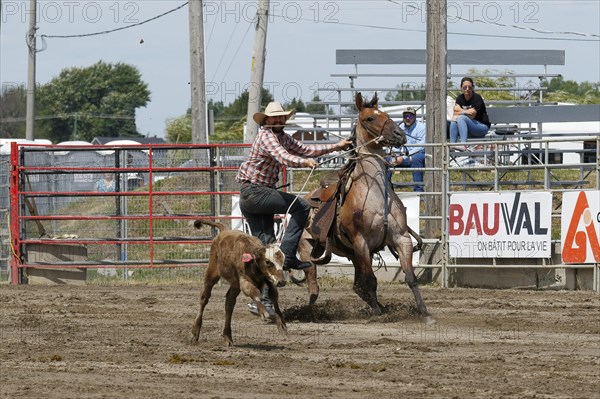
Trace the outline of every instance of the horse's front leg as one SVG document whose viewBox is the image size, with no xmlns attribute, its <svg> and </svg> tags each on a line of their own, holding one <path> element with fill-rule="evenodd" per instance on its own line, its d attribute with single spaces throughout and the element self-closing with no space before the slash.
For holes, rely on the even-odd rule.
<svg viewBox="0 0 600 399">
<path fill-rule="evenodd" d="M 381 315 L 382 312 L 377 299 L 377 279 L 372 269 L 372 259 L 369 248 L 365 239 L 360 235 L 356 235 L 353 243 L 354 247 L 354 256 L 350 258 L 355 268 L 355 276 L 353 288 L 356 293 L 370 306 L 373 315 Z"/>
<path fill-rule="evenodd" d="M 412 241 L 408 233 L 406 233 L 399 237 L 395 242 L 396 249 L 399 255 L 400 265 L 405 275 L 406 282 L 413 292 L 417 308 L 423 320 L 427 324 L 435 323 L 435 319 L 430 315 L 420 293 L 416 276 L 412 265 L 413 247 Z"/>
</svg>

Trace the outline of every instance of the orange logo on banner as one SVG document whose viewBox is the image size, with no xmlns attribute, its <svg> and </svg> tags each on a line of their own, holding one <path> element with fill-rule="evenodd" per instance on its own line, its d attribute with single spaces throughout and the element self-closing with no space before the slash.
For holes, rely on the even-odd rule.
<svg viewBox="0 0 600 399">
<path fill-rule="evenodd" d="M 596 262 L 600 262 L 600 242 L 593 224 L 592 216 L 586 196 L 584 192 L 580 192 L 572 216 L 564 243 L 563 254 L 563 261 L 566 263 L 582 263 L 586 261 L 587 249 L 587 243 L 590 242 L 593 257 Z M 577 231 L 578 224 L 582 217 L 585 227 L 585 231 Z"/>
</svg>

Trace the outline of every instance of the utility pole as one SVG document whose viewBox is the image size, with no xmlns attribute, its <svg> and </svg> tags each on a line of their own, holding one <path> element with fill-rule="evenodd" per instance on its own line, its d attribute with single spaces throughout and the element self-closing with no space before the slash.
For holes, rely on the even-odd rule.
<svg viewBox="0 0 600 399">
<path fill-rule="evenodd" d="M 191 75 L 190 79 L 191 91 L 192 133 L 192 143 L 197 144 L 204 144 L 208 143 L 207 114 L 205 82 L 204 30 L 203 19 L 203 0 L 189 0 L 189 25 L 190 47 L 190 65 Z"/>
<path fill-rule="evenodd" d="M 426 112 L 427 116 L 426 133 L 426 139 L 428 143 L 444 143 L 446 139 L 447 122 L 446 115 L 447 79 L 447 11 L 446 0 L 427 0 L 427 41 L 426 45 L 427 51 L 426 80 Z M 426 172 L 431 176 L 426 181 L 426 192 L 439 192 L 441 196 L 426 196 L 426 202 L 427 215 L 440 217 L 442 205 L 446 204 L 446 189 L 443 185 L 441 170 L 444 153 L 441 147 L 427 147 L 427 154 L 431 156 L 431 165 L 437 170 L 433 172 Z M 430 220 L 426 224 L 425 234 L 427 238 L 441 238 L 444 232 L 445 221 Z M 443 255 L 438 250 L 431 254 L 436 261 Z"/>
<path fill-rule="evenodd" d="M 36 0 L 30 0 L 29 11 L 28 9 L 29 24 L 29 28 L 27 36 L 28 54 L 28 80 L 26 98 L 26 140 L 34 140 L 35 107 L 36 83 L 36 18 Z"/>
<path fill-rule="evenodd" d="M 258 126 L 251 117 L 256 113 L 260 111 L 266 54 L 265 53 L 268 16 L 269 4 L 269 0 L 259 0 L 258 10 L 256 15 L 255 36 L 254 45 L 251 68 L 251 76 L 250 85 L 248 91 L 249 96 L 246 129 L 244 133 L 244 143 L 252 143 L 258 132 Z"/>
</svg>

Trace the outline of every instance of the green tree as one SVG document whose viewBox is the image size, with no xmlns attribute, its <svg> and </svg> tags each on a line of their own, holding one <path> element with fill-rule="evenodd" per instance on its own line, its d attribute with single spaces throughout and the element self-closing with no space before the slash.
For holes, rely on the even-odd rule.
<svg viewBox="0 0 600 399">
<path fill-rule="evenodd" d="M 479 77 L 473 78 L 475 85 L 475 91 L 479 88 L 507 88 L 518 87 L 518 85 L 515 77 L 507 76 L 502 76 L 500 77 Z M 522 93 L 523 92 L 503 91 L 489 91 L 485 90 L 478 93 L 487 101 L 517 100 Z M 464 76 L 494 74 L 502 74 L 509 75 L 514 74 L 514 71 L 509 70 L 501 71 L 489 69 L 480 70 L 475 68 L 472 68 L 467 70 Z M 455 98 L 457 95 L 461 94 L 459 86 L 457 87 L 460 82 L 458 80 L 456 87 L 449 83 L 449 94 Z M 537 88 L 537 84 L 530 83 L 532 88 Z M 535 91 L 534 95 L 539 95 L 539 91 Z"/>
<path fill-rule="evenodd" d="M 213 114 L 214 118 L 217 118 L 223 114 L 225 106 L 224 105 L 222 101 L 214 101 L 213 99 L 209 99 L 207 106 L 208 109 L 213 111 Z"/>
<path fill-rule="evenodd" d="M 394 86 L 398 90 L 387 92 L 384 98 L 387 101 L 425 101 L 425 89 L 424 85 L 420 87 L 413 83 L 406 84 L 402 83 L 404 84 Z"/>
<path fill-rule="evenodd" d="M 243 139 L 243 130 L 247 115 L 249 94 L 246 90 L 230 104 L 225 107 L 221 101 L 216 102 L 211 99 L 208 103 L 208 109 L 213 109 L 215 122 L 214 133 L 208 137 L 210 143 L 229 142 L 241 142 Z M 167 121 L 166 133 L 167 141 L 173 143 L 191 143 L 191 112 L 189 109 L 186 114 L 176 118 L 171 119 Z M 267 90 L 263 88 L 262 93 L 262 107 L 264 108 L 269 102 L 273 101 L 273 97 Z"/>
<path fill-rule="evenodd" d="M 75 138 L 90 141 L 96 136 L 117 137 L 132 137 L 139 136 L 135 123 L 135 109 L 146 106 L 150 98 L 150 94 L 147 84 L 142 81 L 140 72 L 133 66 L 122 63 L 110 64 L 101 61 L 89 67 L 64 69 L 58 76 L 40 88 L 38 98 L 38 115 L 46 117 L 45 122 L 51 134 L 52 141 L 62 141 Z"/>
<path fill-rule="evenodd" d="M 166 138 L 168 142 L 176 144 L 187 143 L 192 143 L 192 127 L 191 108 L 189 108 L 185 115 L 175 118 L 168 119 L 166 123 Z"/>
<path fill-rule="evenodd" d="M 289 110 L 295 110 L 295 112 L 306 112 L 306 106 L 302 100 L 301 99 L 297 99 L 294 97 L 290 102 L 283 105 L 284 109 Z"/>
<path fill-rule="evenodd" d="M 544 85 L 547 89 L 545 96 L 545 101 L 564 102 L 587 104 L 600 104 L 600 82 L 591 83 L 586 81 L 578 83 L 572 80 L 566 80 L 561 76 L 552 78 L 549 82 Z"/>
<path fill-rule="evenodd" d="M 312 103 L 307 105 L 306 108 L 306 112 L 316 115 L 332 114 L 333 113 L 330 107 L 324 104 L 319 104 L 317 103 L 322 101 L 321 100 L 318 94 L 313 97 L 311 101 Z"/>
<path fill-rule="evenodd" d="M 26 88 L 22 85 L 15 86 L 9 85 L 3 85 L 0 94 L 0 137 L 5 138 L 25 138 L 25 133 L 26 99 Z"/>
<path fill-rule="evenodd" d="M 241 93 L 239 97 L 230 104 L 229 106 L 225 107 L 222 116 L 223 116 L 222 121 L 229 121 L 229 126 L 234 124 L 241 119 L 245 119 L 247 115 L 248 109 L 249 92 L 246 90 Z M 261 105 L 264 109 L 268 103 L 273 101 L 273 98 L 270 92 L 264 88 L 262 88 L 262 92 Z"/>
</svg>

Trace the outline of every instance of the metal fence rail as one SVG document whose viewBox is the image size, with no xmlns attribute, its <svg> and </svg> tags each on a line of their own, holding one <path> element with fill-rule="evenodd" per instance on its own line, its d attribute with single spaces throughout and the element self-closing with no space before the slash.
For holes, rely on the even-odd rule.
<svg viewBox="0 0 600 399">
<path fill-rule="evenodd" d="M 220 214 L 231 220 L 231 197 L 239 191 L 234 177 L 245 146 L 240 144 L 215 146 L 171 145 L 126 146 L 42 147 L 19 146 L 14 144 L 12 156 L 14 183 L 11 187 L 12 244 L 15 254 L 13 261 L 13 283 L 24 278 L 18 271 L 31 267 L 40 268 L 57 267 L 82 268 L 124 267 L 129 268 L 201 265 L 206 261 L 212 231 L 195 232 L 191 222 L 199 217 L 213 218 Z M 34 260 L 29 249 L 34 248 L 36 253 L 43 249 L 58 246 L 76 251 L 84 247 L 85 258 L 45 261 L 37 256 Z M 105 176 L 112 179 L 112 189 L 100 192 L 97 186 Z"/>
<path fill-rule="evenodd" d="M 239 223 L 241 217 L 234 212 L 235 198 L 239 193 L 239 186 L 234 179 L 239 164 L 244 158 L 245 144 L 213 145 L 163 145 L 59 147 L 55 146 L 27 146 L 15 144 L 12 155 L 10 201 L 4 195 L 11 218 L 11 249 L 5 244 L 6 253 L 14 252 L 11 265 L 13 283 L 22 282 L 27 268 L 160 268 L 204 265 L 214 232 L 210 229 L 195 231 L 190 223 L 197 218 L 217 218 Z M 442 173 L 444 185 L 424 194 L 422 198 L 439 197 L 443 205 L 440 214 L 428 214 L 424 206 L 419 209 L 421 227 L 433 221 L 444 226 L 439 237 L 423 237 L 430 247 L 448 248 L 448 201 L 453 193 L 536 191 L 551 192 L 553 197 L 552 226 L 560 225 L 561 199 L 564 192 L 583 190 L 600 190 L 600 157 L 598 153 L 599 135 L 592 136 L 536 138 L 516 136 L 504 139 L 473 142 L 475 150 L 467 151 L 454 148 L 447 143 L 425 145 L 429 147 L 441 146 L 446 157 L 441 168 L 434 168 L 428 161 L 424 170 L 427 180 L 435 173 Z M 594 288 L 598 290 L 598 265 L 566 265 L 556 258 L 521 260 L 517 265 L 498 259 L 461 261 L 451 258 L 445 250 L 435 261 L 422 255 L 417 267 L 438 271 L 444 285 L 448 283 L 449 271 L 459 268 L 594 268 Z M 83 256 L 71 259 L 47 261 L 31 254 L 58 246 L 84 249 Z M 310 173 L 304 169 L 289 169 L 282 177 L 283 183 L 290 183 L 288 191 L 299 193 Z M 412 168 L 394 168 L 392 179 L 399 192 L 413 192 Z M 552 163 L 551 151 L 576 154 L 580 162 Z M 114 190 L 103 192 L 97 191 L 96 184 L 106 173 L 114 178 Z M 320 177 L 332 171 L 324 167 L 314 172 L 305 190 L 317 188 Z M 560 246 L 560 233 L 553 232 L 552 246 Z M 9 212 L 4 213 L 7 227 Z M 583 145 L 594 142 L 596 147 Z"/>
</svg>

